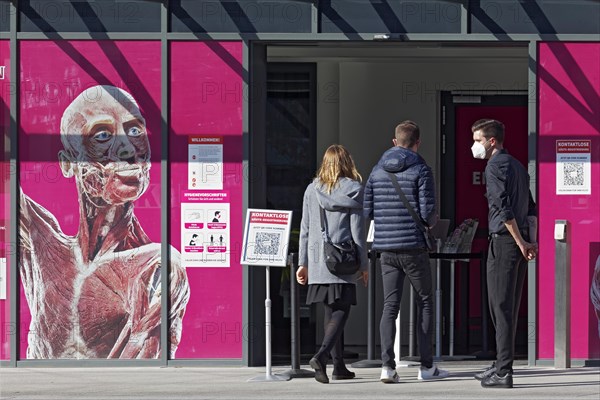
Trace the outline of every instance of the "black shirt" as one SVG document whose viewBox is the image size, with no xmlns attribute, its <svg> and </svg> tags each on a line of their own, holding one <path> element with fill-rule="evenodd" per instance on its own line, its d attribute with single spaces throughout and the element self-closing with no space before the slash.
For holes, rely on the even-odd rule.
<svg viewBox="0 0 600 400">
<path fill-rule="evenodd" d="M 515 219 L 520 231 L 528 232 L 527 215 L 536 215 L 535 204 L 529 190 L 529 176 L 522 164 L 503 149 L 490 158 L 485 169 L 486 186 L 489 211 L 489 233 L 505 234 L 509 233 L 504 224 L 508 220 Z"/>
</svg>

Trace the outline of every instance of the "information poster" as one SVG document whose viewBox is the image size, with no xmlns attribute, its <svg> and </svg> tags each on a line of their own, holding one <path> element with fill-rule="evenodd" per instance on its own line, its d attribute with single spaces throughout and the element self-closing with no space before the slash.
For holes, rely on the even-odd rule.
<svg viewBox="0 0 600 400">
<path fill-rule="evenodd" d="M 244 232 L 243 247 L 242 251 L 241 264 L 250 265 L 275 266 L 286 266 L 291 222 L 292 215 L 292 211 L 249 209 L 248 210 Z"/>
<path fill-rule="evenodd" d="M 223 190 L 223 138 L 216 136 L 190 136 L 188 143 L 188 190 Z"/>
<path fill-rule="evenodd" d="M 184 192 L 181 207 L 182 234 L 181 243 L 182 264 L 184 268 L 203 267 L 230 267 L 231 244 L 230 239 L 230 204 L 229 193 L 221 191 L 207 192 Z"/>
<path fill-rule="evenodd" d="M 591 140 L 558 140 L 556 146 L 556 195 L 587 195 L 591 194 Z"/>
</svg>

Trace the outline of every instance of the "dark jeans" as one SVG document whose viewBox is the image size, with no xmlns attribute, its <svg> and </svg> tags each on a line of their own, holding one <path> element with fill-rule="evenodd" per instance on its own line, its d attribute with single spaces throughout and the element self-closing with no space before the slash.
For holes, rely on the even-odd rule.
<svg viewBox="0 0 600 400">
<path fill-rule="evenodd" d="M 433 361 L 431 343 L 433 308 L 432 279 L 428 254 L 425 250 L 409 252 L 381 252 L 381 263 L 384 298 L 384 304 L 380 327 L 382 354 L 382 365 L 394 368 L 396 367 L 395 361 L 394 344 L 396 332 L 396 319 L 399 312 L 403 286 L 405 276 L 407 276 L 415 291 L 418 311 L 417 328 L 417 337 L 422 366 L 431 368 Z"/>
<path fill-rule="evenodd" d="M 511 235 L 491 237 L 487 263 L 487 274 L 488 298 L 491 318 L 495 328 L 497 353 L 496 368 L 498 374 L 503 375 L 509 372 L 512 373 L 512 366 L 514 358 L 514 350 L 519 308 L 527 269 L 527 262 Z"/>
</svg>

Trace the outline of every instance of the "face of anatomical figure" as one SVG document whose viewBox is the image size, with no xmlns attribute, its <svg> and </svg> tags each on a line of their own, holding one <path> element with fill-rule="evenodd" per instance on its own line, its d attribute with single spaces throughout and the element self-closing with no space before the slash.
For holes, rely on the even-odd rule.
<svg viewBox="0 0 600 400">
<path fill-rule="evenodd" d="M 130 94 L 113 86 L 95 86 L 81 93 L 66 109 L 61 120 L 61 137 L 65 150 L 59 153 L 63 173 L 66 177 L 75 176 L 80 190 L 87 194 L 89 200 L 97 206 L 122 204 L 129 201 L 133 201 L 140 197 L 148 187 L 150 163 L 150 148 L 145 121 L 136 102 Z"/>
</svg>

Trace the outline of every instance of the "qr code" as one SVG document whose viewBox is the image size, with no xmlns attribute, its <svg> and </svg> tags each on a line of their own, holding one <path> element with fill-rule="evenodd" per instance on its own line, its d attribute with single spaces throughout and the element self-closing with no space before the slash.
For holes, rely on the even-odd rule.
<svg viewBox="0 0 600 400">
<path fill-rule="evenodd" d="M 564 163 L 564 186 L 584 186 L 584 163 Z"/>
<path fill-rule="evenodd" d="M 275 233 L 257 232 L 255 239 L 255 254 L 260 255 L 273 256 L 278 254 L 279 250 L 280 238 L 280 234 Z"/>
</svg>

